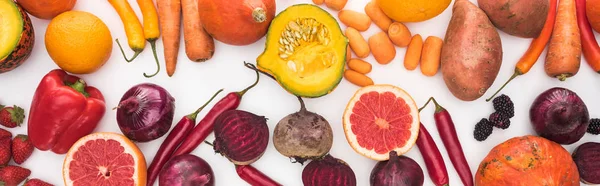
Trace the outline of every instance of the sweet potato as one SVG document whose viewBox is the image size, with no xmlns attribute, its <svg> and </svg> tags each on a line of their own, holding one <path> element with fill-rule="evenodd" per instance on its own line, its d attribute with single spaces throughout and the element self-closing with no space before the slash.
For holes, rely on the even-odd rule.
<svg viewBox="0 0 600 186">
<path fill-rule="evenodd" d="M 478 0 L 478 5 L 487 15 L 493 24 L 499 29 L 511 35 L 527 38 L 534 38 L 539 35 L 545 23 L 549 8 L 549 0 Z"/>
<path fill-rule="evenodd" d="M 441 55 L 441 70 L 446 84 L 450 92 L 460 100 L 469 101 L 475 100 L 481 97 L 488 89 L 497 77 L 502 61 L 502 49 L 500 37 L 498 33 L 483 11 L 467 0 L 456 0 L 453 9 L 453 14 L 447 29 Z"/>
</svg>

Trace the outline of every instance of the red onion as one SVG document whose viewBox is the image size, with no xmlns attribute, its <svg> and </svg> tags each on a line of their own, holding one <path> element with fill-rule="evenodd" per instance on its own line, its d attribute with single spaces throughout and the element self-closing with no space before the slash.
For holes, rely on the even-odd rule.
<svg viewBox="0 0 600 186">
<path fill-rule="evenodd" d="M 328 154 L 323 159 L 319 160 L 314 160 L 309 163 L 304 169 L 302 173 L 302 179 L 304 186 L 321 186 L 325 185 L 346 186 L 356 186 L 356 178 L 354 172 L 348 164 L 342 160 L 335 158 Z"/>
<path fill-rule="evenodd" d="M 389 152 L 390 160 L 378 162 L 373 169 L 371 173 L 370 180 L 371 185 L 375 186 L 382 185 L 407 186 L 422 186 L 424 182 L 424 176 L 423 171 L 419 165 L 415 161 L 408 157 L 402 156 L 399 157 L 395 151 Z"/>
<path fill-rule="evenodd" d="M 217 117 L 215 121 L 214 131 L 215 135 L 214 148 L 215 152 L 219 153 L 228 158 L 232 162 L 237 165 L 248 165 L 259 159 L 265 153 L 269 139 L 269 129 L 264 116 L 259 116 L 246 111 L 236 110 L 230 110 L 224 112 Z"/>
<path fill-rule="evenodd" d="M 184 154 L 175 157 L 168 162 L 164 167 L 160 173 L 159 178 L 159 186 L 187 186 L 185 185 L 194 186 L 211 186 L 215 185 L 215 181 L 214 176 L 212 169 L 208 163 L 202 159 L 194 155 L 188 154 Z"/>
<path fill-rule="evenodd" d="M 576 142 L 584 136 L 589 124 L 589 115 L 588 110 L 585 104 L 577 94 L 568 89 L 556 87 L 557 88 L 552 88 L 544 92 L 537 97 L 530 108 L 530 119 L 537 134 L 560 144 L 571 144 Z"/>
<path fill-rule="evenodd" d="M 128 90 L 122 97 L 117 110 L 117 122 L 121 131 L 130 139 L 137 142 L 146 142 L 151 141 L 160 137 L 167 133 L 171 126 L 173 119 L 175 107 L 174 102 L 174 98 L 163 88 L 155 84 L 147 83 L 143 83 L 135 86 Z"/>
</svg>

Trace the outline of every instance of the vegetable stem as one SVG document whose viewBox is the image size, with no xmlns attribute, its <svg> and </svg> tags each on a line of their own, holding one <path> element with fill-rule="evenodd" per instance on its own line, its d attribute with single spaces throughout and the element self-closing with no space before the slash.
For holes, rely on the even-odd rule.
<svg viewBox="0 0 600 186">
<path fill-rule="evenodd" d="M 426 103 L 418 110 L 419 112 L 423 109 L 428 105 L 430 101 L 433 101 L 435 105 L 436 109 L 435 108 L 435 113 L 437 113 L 441 112 L 445 110 L 445 108 L 439 105 L 435 99 L 436 98 L 430 97 Z"/>
<path fill-rule="evenodd" d="M 127 59 L 126 54 L 124 52 L 124 50 L 123 50 L 121 45 L 118 39 L 116 39 L 116 41 L 118 45 L 123 57 L 128 63 L 133 61 L 141 52 L 142 51 L 134 50 L 135 52 L 131 59 Z"/>
<path fill-rule="evenodd" d="M 305 104 L 302 98 L 303 97 L 297 96 L 298 99 L 301 105 L 301 108 L 299 112 L 307 112 L 307 110 L 305 106 Z"/>
<path fill-rule="evenodd" d="M 153 53 L 154 58 L 155 58 L 157 69 L 155 73 L 150 75 L 147 75 L 146 73 L 142 74 L 147 78 L 149 78 L 153 77 L 158 74 L 160 70 L 160 66 L 158 58 L 156 52 L 156 47 L 155 40 L 149 40 L 149 42 L 150 42 Z"/>
<path fill-rule="evenodd" d="M 86 98 L 90 96 L 89 95 L 85 90 L 86 84 L 84 80 L 83 79 L 79 79 L 79 80 L 71 84 L 68 84 L 68 86 L 72 88 L 78 92 L 83 94 Z"/>
<path fill-rule="evenodd" d="M 518 68 L 515 68 L 515 72 L 513 74 L 501 87 L 501 88 L 496 91 L 492 96 L 487 99 L 486 98 L 486 102 L 488 102 L 494 98 L 499 92 L 505 88 L 505 86 L 518 76 L 523 74 L 523 72 L 522 74 Z"/>
<path fill-rule="evenodd" d="M 216 97 L 219 93 L 223 91 L 223 89 L 218 90 L 215 94 L 214 92 L 214 94 L 207 102 L 195 111 L 195 112 L 188 115 L 186 116 L 190 119 L 194 121 L 196 120 L 197 116 L 199 113 L 200 112 Z"/>
<path fill-rule="evenodd" d="M 248 90 L 249 90 L 254 87 L 258 84 L 260 78 L 259 71 L 258 69 L 254 68 L 253 70 L 255 71 L 256 75 L 256 79 L 254 83 L 243 90 L 237 93 L 241 98 Z M 247 65 L 250 63 L 244 62 L 245 65 Z M 255 65 L 249 64 L 253 66 Z"/>
</svg>

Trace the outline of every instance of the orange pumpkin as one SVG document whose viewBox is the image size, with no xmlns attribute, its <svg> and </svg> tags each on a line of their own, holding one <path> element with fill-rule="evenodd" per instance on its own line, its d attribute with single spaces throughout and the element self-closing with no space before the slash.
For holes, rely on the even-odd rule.
<svg viewBox="0 0 600 186">
<path fill-rule="evenodd" d="M 512 138 L 493 148 L 481 163 L 475 177 L 475 184 L 478 186 L 504 186 L 508 185 L 515 186 L 580 186 L 579 175 L 577 168 L 570 155 L 563 147 L 556 143 L 541 137 L 533 136 L 525 136 Z"/>
<path fill-rule="evenodd" d="M 234 45 L 246 45 L 251 44 L 262 38 L 267 32 L 269 26 L 275 15 L 276 5 L 274 0 L 198 0 L 198 5 L 201 21 L 206 31 L 215 39 L 224 43 Z"/>
</svg>

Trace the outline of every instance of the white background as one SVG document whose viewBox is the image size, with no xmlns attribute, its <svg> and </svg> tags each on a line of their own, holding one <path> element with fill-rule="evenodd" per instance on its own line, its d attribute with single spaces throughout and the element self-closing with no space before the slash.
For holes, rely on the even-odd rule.
<svg viewBox="0 0 600 186">
<path fill-rule="evenodd" d="M 510 138 L 535 133 L 530 125 L 528 109 L 538 94 L 552 87 L 565 87 L 577 92 L 587 104 L 591 117 L 600 117 L 599 81 L 600 75 L 594 72 L 583 59 L 579 74 L 564 82 L 548 77 L 543 68 L 545 52 L 529 73 L 517 79 L 502 92 L 511 96 L 516 108 L 511 127 L 507 130 L 495 129 L 492 135 L 484 142 L 477 142 L 473 137 L 473 129 L 476 122 L 493 112 L 492 104 L 485 102 L 484 98 L 471 102 L 458 101 L 447 89 L 440 73 L 433 77 L 424 77 L 419 70 L 407 71 L 403 66 L 405 48 L 397 48 L 397 55 L 393 62 L 384 66 L 380 65 L 370 56 L 365 59 L 373 64 L 373 70 L 369 75 L 377 84 L 391 84 L 401 87 L 411 94 L 420 107 L 430 96 L 434 96 L 452 115 L 461 142 L 472 172 L 475 173 L 480 162 L 492 147 Z M 112 56 L 103 68 L 90 75 L 80 75 L 91 85 L 102 90 L 106 100 L 107 112 L 95 131 L 121 132 L 116 123 L 115 111 L 110 109 L 117 105 L 123 93 L 136 84 L 148 82 L 159 84 L 168 90 L 176 100 L 175 122 L 201 105 L 219 88 L 226 89 L 218 98 L 228 92 L 241 90 L 254 81 L 254 73 L 243 66 L 242 61 L 254 62 L 257 56 L 263 51 L 265 38 L 249 46 L 230 46 L 216 41 L 216 52 L 211 60 L 204 63 L 195 63 L 187 59 L 182 41 L 176 74 L 170 78 L 165 73 L 161 39 L 157 44 L 163 70 L 156 77 L 149 79 L 143 77 L 142 72 L 152 73 L 156 69 L 149 45 L 133 63 L 125 63 L 116 44 L 113 46 Z M 32 17 L 36 38 L 32 55 L 22 66 L 10 72 L 0 74 L 0 104 L 20 105 L 28 112 L 34 92 L 41 78 L 52 69 L 58 68 L 49 57 L 44 46 L 44 34 L 49 21 Z M 334 143 L 331 154 L 348 162 L 357 176 L 358 185 L 368 185 L 370 172 L 376 162 L 354 152 L 346 141 L 342 128 L 341 118 L 346 104 L 358 87 L 343 80 L 331 94 L 317 99 L 305 99 L 308 109 L 324 116 L 330 123 L 334 132 Z M 276 82 L 261 75 L 261 82 L 244 96 L 240 109 L 269 117 L 268 126 L 272 130 L 280 119 L 298 110 L 299 105 L 295 97 L 283 90 Z M 302 185 L 301 179 L 302 165 L 290 163 L 289 159 L 279 154 L 271 143 L 263 157 L 252 165 L 284 185 Z M 37 177 L 57 185 L 63 185 L 61 172 L 64 156 L 37 150 L 23 166 L 32 170 L 32 177 Z M 484 97 L 490 96 L 513 72 L 515 63 L 528 47 L 531 40 L 510 36 L 499 31 L 502 39 L 504 53 L 502 66 L 496 81 Z M 233 164 L 213 151 L 210 146 L 203 144 L 192 153 L 209 162 L 215 173 L 217 185 L 248 185 L 236 175 Z M 80 0 L 73 9 L 90 12 L 102 19 L 108 26 L 114 39 L 118 38 L 126 44 L 126 38 L 122 24 L 117 14 L 107 1 L 93 0 Z M 451 15 L 451 6 L 440 15 L 425 22 L 407 24 L 413 34 L 420 34 L 425 38 L 431 35 L 443 38 Z M 421 120 L 431 133 L 443 156 L 449 173 L 451 185 L 462 185 L 449 159 L 436 129 L 432 115 L 434 108 L 430 106 L 421 113 Z M 165 136 L 149 143 L 138 143 L 149 164 Z M 425 185 L 433 185 L 427 174 L 426 167 L 416 146 L 407 155 L 419 163 L 425 172 Z M 291 5 L 301 3 L 312 3 L 308 0 L 277 0 L 277 13 Z M 345 8 L 362 12 L 368 0 L 350 0 Z M 600 142 L 600 137 L 587 134 L 578 143 L 564 147 L 570 152 L 579 144 L 590 141 Z M 381 30 L 374 24 L 363 35 L 367 38 Z M 142 17 L 136 2 L 129 0 L 138 17 Z M 26 126 L 10 130 L 14 133 L 26 133 Z M 323 7 L 337 18 L 337 13 Z M 212 135 L 206 140 L 213 141 Z"/>
</svg>

